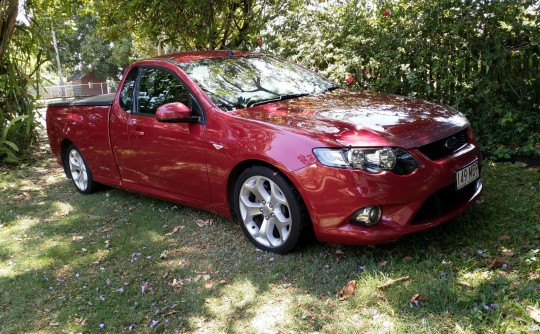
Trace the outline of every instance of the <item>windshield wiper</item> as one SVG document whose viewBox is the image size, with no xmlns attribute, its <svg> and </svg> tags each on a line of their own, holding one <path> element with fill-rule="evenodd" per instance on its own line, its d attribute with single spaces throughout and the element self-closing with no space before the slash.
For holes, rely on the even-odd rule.
<svg viewBox="0 0 540 334">
<path fill-rule="evenodd" d="M 268 103 L 276 102 L 281 101 L 288 99 L 301 97 L 311 95 L 310 93 L 295 93 L 297 94 L 293 94 L 281 95 L 275 98 L 258 101 L 252 103 L 247 107 L 251 107 Z"/>
<path fill-rule="evenodd" d="M 330 92 L 331 91 L 342 88 L 343 87 L 337 86 L 339 85 L 336 85 L 332 86 L 322 91 L 322 93 Z"/>
</svg>

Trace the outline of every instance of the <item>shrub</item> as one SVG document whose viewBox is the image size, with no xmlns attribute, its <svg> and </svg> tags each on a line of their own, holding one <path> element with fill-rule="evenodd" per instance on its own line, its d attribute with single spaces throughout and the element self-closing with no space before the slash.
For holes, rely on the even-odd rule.
<svg viewBox="0 0 540 334">
<path fill-rule="evenodd" d="M 456 108 L 467 115 L 484 149 L 499 155 L 512 153 L 527 154 L 540 153 L 540 73 L 539 69 L 540 49 L 539 5 L 536 1 L 490 0 L 445 0 L 437 1 L 421 0 L 412 2 L 403 0 L 371 2 L 357 1 L 311 2 L 277 18 L 264 33 L 266 49 L 316 69 L 342 85 L 348 76 L 353 76 L 355 88 L 395 93 L 433 100 Z"/>
</svg>

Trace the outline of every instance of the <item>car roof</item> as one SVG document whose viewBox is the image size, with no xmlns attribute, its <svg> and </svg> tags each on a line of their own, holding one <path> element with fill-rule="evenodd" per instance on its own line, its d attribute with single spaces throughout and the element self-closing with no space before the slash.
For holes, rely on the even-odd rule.
<svg viewBox="0 0 540 334">
<path fill-rule="evenodd" d="M 222 50 L 218 51 L 202 51 L 184 52 L 159 56 L 152 59 L 167 59 L 172 60 L 179 63 L 195 61 L 196 60 L 216 58 L 234 57 L 238 56 L 255 55 L 255 54 L 250 52 L 244 51 L 239 51 L 235 50 L 233 51 Z M 231 56 L 231 52 L 233 53 Z"/>
</svg>

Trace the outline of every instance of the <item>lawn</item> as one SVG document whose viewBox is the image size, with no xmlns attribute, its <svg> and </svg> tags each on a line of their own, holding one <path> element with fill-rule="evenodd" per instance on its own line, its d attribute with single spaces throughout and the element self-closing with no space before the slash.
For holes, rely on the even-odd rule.
<svg viewBox="0 0 540 334">
<path fill-rule="evenodd" d="M 40 148 L 33 161 L 15 169 L 0 169 L 0 333 L 119 333 L 124 332 L 215 333 L 527 333 L 540 331 L 540 324 L 530 317 L 527 306 L 540 309 L 540 173 L 538 168 L 517 164 L 484 162 L 485 199 L 454 221 L 429 231 L 409 236 L 391 244 L 369 247 L 356 247 L 313 242 L 293 254 L 282 256 L 259 251 L 247 242 L 236 222 L 212 214 L 110 188 L 85 197 L 76 192 L 70 180 L 66 179 L 46 148 Z M 352 279 L 357 281 L 355 293 L 343 301 L 338 294 Z M 403 278 L 385 287 L 379 286 L 399 278 Z"/>
</svg>

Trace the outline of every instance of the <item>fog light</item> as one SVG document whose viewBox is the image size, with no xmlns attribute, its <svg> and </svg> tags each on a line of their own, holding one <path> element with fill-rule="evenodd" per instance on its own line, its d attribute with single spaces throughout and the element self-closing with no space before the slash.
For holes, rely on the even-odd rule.
<svg viewBox="0 0 540 334">
<path fill-rule="evenodd" d="M 381 210 L 379 206 L 371 206 L 360 209 L 352 216 L 352 222 L 362 224 L 366 226 L 372 226 L 376 224 L 380 221 L 381 215 Z"/>
</svg>

